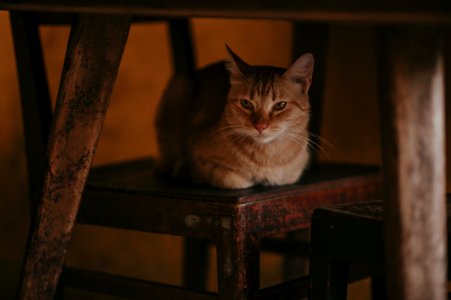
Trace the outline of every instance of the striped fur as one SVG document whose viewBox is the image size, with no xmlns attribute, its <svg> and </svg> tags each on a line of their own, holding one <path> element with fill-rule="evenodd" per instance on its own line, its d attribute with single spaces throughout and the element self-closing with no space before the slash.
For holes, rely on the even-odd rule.
<svg viewBox="0 0 451 300">
<path fill-rule="evenodd" d="M 308 92 L 311 82 L 313 67 L 313 58 L 311 54 L 302 55 L 289 69 L 266 66 L 250 66 L 228 48 L 230 58 L 228 62 L 211 65 L 199 70 L 190 78 L 176 76 L 171 79 L 160 103 L 156 124 L 160 153 L 159 165 L 161 169 L 175 177 L 184 177 L 196 182 L 206 183 L 223 188 L 246 188 L 257 184 L 264 185 L 274 185 L 291 184 L 299 179 L 308 162 L 308 137 L 309 105 Z"/>
</svg>

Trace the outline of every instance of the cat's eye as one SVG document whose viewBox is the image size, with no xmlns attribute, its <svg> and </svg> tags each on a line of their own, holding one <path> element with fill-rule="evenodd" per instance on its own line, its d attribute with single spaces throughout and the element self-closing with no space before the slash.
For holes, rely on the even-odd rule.
<svg viewBox="0 0 451 300">
<path fill-rule="evenodd" d="M 243 108 L 248 109 L 252 109 L 253 105 L 252 104 L 249 100 L 245 99 L 240 99 L 240 103 Z"/>
<path fill-rule="evenodd" d="M 282 102 L 277 102 L 274 106 L 273 108 L 276 110 L 281 110 L 285 108 L 287 104 L 287 102 L 281 101 Z"/>
</svg>

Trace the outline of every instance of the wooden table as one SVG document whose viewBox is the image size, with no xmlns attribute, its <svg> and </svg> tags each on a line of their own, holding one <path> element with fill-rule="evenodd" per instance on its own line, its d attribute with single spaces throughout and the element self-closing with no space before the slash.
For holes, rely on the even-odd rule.
<svg viewBox="0 0 451 300">
<path fill-rule="evenodd" d="M 193 1 L 179 0 L 77 0 L 68 1 L 46 0 L 2 0 L 0 9 L 12 11 L 11 15 L 23 11 L 77 14 L 76 22 L 72 26 L 48 148 L 43 188 L 34 229 L 29 244 L 20 299 L 49 299 L 53 297 L 78 210 L 81 196 L 96 147 L 130 25 L 130 16 L 135 15 L 162 17 L 192 17 L 263 18 L 321 22 L 370 23 L 381 27 L 379 74 L 383 138 L 384 172 L 386 183 L 386 248 L 390 299 L 446 299 L 446 241 L 444 113 L 444 69 L 440 27 L 451 25 L 451 3 L 447 1 L 356 1 L 315 1 L 283 0 L 275 1 L 253 0 L 249 1 L 235 0 L 222 1 L 202 0 Z"/>
</svg>

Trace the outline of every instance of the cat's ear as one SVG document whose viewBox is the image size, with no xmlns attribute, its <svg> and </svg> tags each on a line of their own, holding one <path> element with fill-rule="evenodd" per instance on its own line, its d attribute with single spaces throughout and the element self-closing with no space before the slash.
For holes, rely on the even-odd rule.
<svg viewBox="0 0 451 300">
<path fill-rule="evenodd" d="M 229 59 L 227 64 L 227 68 L 231 74 L 231 78 L 239 79 L 246 75 L 249 71 L 251 67 L 245 62 L 228 47 L 228 45 L 225 45 L 226 48 L 229 56 Z"/>
<path fill-rule="evenodd" d="M 307 53 L 298 58 L 288 70 L 284 73 L 284 77 L 301 85 L 303 93 L 306 93 L 311 85 L 314 66 L 314 59 L 312 54 Z"/>
</svg>

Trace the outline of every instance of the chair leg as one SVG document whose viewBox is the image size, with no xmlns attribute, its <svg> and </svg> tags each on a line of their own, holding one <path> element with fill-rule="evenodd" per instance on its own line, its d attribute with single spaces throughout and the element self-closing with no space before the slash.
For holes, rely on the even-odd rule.
<svg viewBox="0 0 451 300">
<path fill-rule="evenodd" d="M 173 68 L 175 73 L 181 75 L 190 75 L 195 70 L 196 62 L 195 56 L 192 43 L 192 38 L 191 34 L 190 23 L 188 19 L 174 19 L 169 22 L 169 30 L 171 46 Z"/>
<path fill-rule="evenodd" d="M 376 274 L 378 275 L 373 275 L 371 278 L 371 288 L 372 300 L 387 300 L 388 298 L 386 286 L 386 278 L 385 274 Z"/>
<path fill-rule="evenodd" d="M 21 98 L 21 104 L 24 127 L 24 133 L 26 149 L 26 153 L 32 216 L 35 213 L 38 199 L 38 191 L 41 191 L 43 167 L 46 148 L 51 126 L 52 118 L 51 102 L 43 56 L 37 22 L 32 13 L 16 12 L 11 12 L 10 15 L 16 59 Z"/>
<path fill-rule="evenodd" d="M 218 291 L 220 300 L 231 300 L 229 299 L 239 300 L 256 299 L 260 283 L 260 237 L 248 232 L 241 226 L 229 218 L 222 219 L 222 226 L 221 230 L 218 234 L 217 247 Z"/>
<path fill-rule="evenodd" d="M 311 100 L 311 118 L 309 124 L 309 130 L 312 134 L 310 138 L 316 145 L 320 145 L 321 141 L 318 138 L 321 128 L 322 115 L 325 89 L 326 75 L 327 52 L 329 44 L 329 30 L 330 26 L 326 24 L 311 24 L 296 22 L 293 28 L 293 59 L 295 59 L 302 54 L 309 52 L 313 54 L 315 59 L 315 64 L 312 82 L 309 92 L 309 96 Z M 316 163 L 319 154 L 317 150 L 315 153 L 312 153 L 312 162 Z"/>
<path fill-rule="evenodd" d="M 342 300 L 346 299 L 347 295 L 348 278 L 349 264 L 343 261 L 332 259 L 335 248 L 330 248 L 331 240 L 336 234 L 336 232 L 329 230 L 335 226 L 329 219 L 318 213 L 314 213 L 312 218 L 311 235 L 310 275 L 310 291 L 309 300 Z"/>
<path fill-rule="evenodd" d="M 283 263 L 282 268 L 283 276 L 284 280 L 290 280 L 304 276 L 308 274 L 309 270 L 309 258 L 308 247 L 305 252 L 300 249 L 296 249 L 299 251 L 291 251 L 283 256 Z M 287 233 L 285 239 L 295 245 L 301 241 L 308 245 L 310 244 L 310 234 L 308 230 L 302 230 L 298 231 L 292 232 Z"/>
<path fill-rule="evenodd" d="M 313 76 L 312 85 L 309 91 L 309 96 L 311 100 L 311 119 L 309 123 L 309 130 L 311 134 L 312 145 L 321 145 L 319 137 L 321 126 L 321 119 L 325 87 L 327 53 L 329 37 L 329 25 L 325 24 L 316 24 L 295 22 L 293 26 L 293 60 L 305 53 L 309 52 L 313 54 L 315 59 L 315 70 Z M 294 252 L 291 254 L 284 255 L 283 266 L 283 273 L 286 280 L 296 278 L 303 274 L 304 271 L 308 269 L 308 263 L 305 257 Z M 287 234 L 287 239 L 297 240 L 296 239 L 308 240 L 308 233 L 303 231 L 299 232 L 291 232 Z M 312 165 L 314 166 L 318 159 L 319 151 L 316 151 L 311 154 Z"/>
<path fill-rule="evenodd" d="M 188 76 L 194 72 L 196 62 L 192 42 L 190 23 L 188 19 L 174 19 L 169 21 L 169 33 L 171 45 L 173 69 L 176 74 Z M 205 290 L 207 281 L 208 255 L 208 243 L 203 240 L 194 239 L 190 238 L 186 238 L 184 242 L 183 254 L 183 275 L 184 285 L 188 287 L 200 290 Z M 196 276 L 191 275 L 196 274 Z"/>
<path fill-rule="evenodd" d="M 309 300 L 345 300 L 347 297 L 348 273 L 348 264 L 344 262 L 333 260 L 325 256 L 314 254 L 312 254 L 310 264 L 310 277 L 311 279 Z"/>
<path fill-rule="evenodd" d="M 74 23 L 70 36 L 55 112 L 55 117 L 49 140 L 48 155 L 45 166 L 46 172 L 35 224 L 29 239 L 19 299 L 51 299 L 54 295 L 75 221 L 82 193 L 98 140 L 128 33 L 130 24 L 129 18 L 113 16 L 83 15 Z"/>
<path fill-rule="evenodd" d="M 201 290 L 206 290 L 207 277 L 208 269 L 208 259 L 209 255 L 208 248 L 208 242 L 204 240 L 195 239 L 191 238 L 187 238 L 184 240 L 183 253 L 183 274 L 184 286 L 194 289 Z"/>
</svg>

